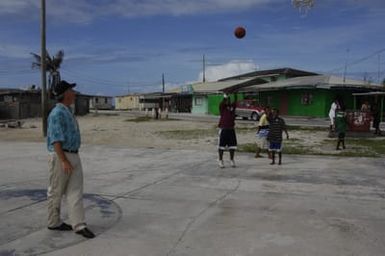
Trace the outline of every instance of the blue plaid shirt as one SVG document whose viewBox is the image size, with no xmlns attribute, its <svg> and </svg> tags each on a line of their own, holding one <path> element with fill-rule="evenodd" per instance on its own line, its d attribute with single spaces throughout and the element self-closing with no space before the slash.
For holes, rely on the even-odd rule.
<svg viewBox="0 0 385 256">
<path fill-rule="evenodd" d="M 51 111 L 48 117 L 47 142 L 47 147 L 49 152 L 54 152 L 54 148 L 53 144 L 56 142 L 62 142 L 62 148 L 68 150 L 77 150 L 80 148 L 81 140 L 79 128 L 78 124 L 74 116 L 68 107 L 60 103 L 58 103 Z"/>
</svg>

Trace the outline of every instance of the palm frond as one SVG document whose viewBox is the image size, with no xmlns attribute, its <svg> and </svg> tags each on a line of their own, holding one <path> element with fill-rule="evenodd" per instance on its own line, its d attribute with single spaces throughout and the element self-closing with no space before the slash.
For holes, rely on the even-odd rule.
<svg viewBox="0 0 385 256">
<path fill-rule="evenodd" d="M 55 55 L 56 56 L 51 57 L 51 56 L 46 49 L 46 71 L 50 73 L 57 71 L 60 67 L 61 63 L 63 62 L 64 56 L 64 52 L 63 50 L 59 50 Z M 35 53 L 31 53 L 33 52 L 29 53 L 34 57 L 35 61 L 33 62 L 32 63 L 32 68 L 41 68 L 41 56 Z"/>
<path fill-rule="evenodd" d="M 56 53 L 55 58 L 58 59 L 63 59 L 64 57 L 64 51 L 62 50 L 60 50 Z"/>
<path fill-rule="evenodd" d="M 52 64 L 54 69 L 57 70 L 60 68 L 61 64 L 63 61 L 64 56 L 64 52 L 65 51 L 61 50 L 56 53 L 55 57 L 53 57 Z"/>
<path fill-rule="evenodd" d="M 52 60 L 51 56 L 50 56 L 48 51 L 46 49 L 46 61 L 47 63 L 51 63 L 52 61 Z"/>
<path fill-rule="evenodd" d="M 30 54 L 34 57 L 35 61 L 33 62 L 32 63 L 32 68 L 39 68 L 40 70 L 41 64 L 41 59 L 40 55 L 36 54 L 32 52 Z"/>
</svg>

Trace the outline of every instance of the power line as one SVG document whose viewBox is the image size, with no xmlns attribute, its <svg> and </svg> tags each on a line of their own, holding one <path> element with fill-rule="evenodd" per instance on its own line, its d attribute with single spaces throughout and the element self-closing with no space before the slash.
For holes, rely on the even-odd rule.
<svg viewBox="0 0 385 256">
<path fill-rule="evenodd" d="M 356 60 L 349 63 L 345 63 L 347 64 L 343 66 L 326 72 L 327 73 L 332 73 L 345 69 L 347 67 L 349 67 L 357 64 L 367 60 L 385 51 L 385 48 L 378 50 L 374 52 L 369 55 L 362 58 Z"/>
</svg>

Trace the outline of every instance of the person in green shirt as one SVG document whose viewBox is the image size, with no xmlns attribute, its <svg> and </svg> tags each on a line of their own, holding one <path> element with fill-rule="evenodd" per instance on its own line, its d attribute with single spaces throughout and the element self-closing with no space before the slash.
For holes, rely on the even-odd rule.
<svg viewBox="0 0 385 256">
<path fill-rule="evenodd" d="M 338 110 L 337 109 L 335 116 L 335 130 L 337 134 L 338 138 L 337 143 L 336 150 L 340 150 L 340 146 L 342 143 L 342 148 L 345 149 L 345 138 L 347 127 L 347 119 L 345 111 L 342 109 Z"/>
</svg>

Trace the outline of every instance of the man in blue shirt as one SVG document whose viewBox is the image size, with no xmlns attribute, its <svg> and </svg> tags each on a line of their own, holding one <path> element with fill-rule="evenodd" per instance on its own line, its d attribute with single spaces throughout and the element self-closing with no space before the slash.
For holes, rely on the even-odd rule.
<svg viewBox="0 0 385 256">
<path fill-rule="evenodd" d="M 47 194 L 48 204 L 48 229 L 64 231 L 69 230 L 73 230 L 78 234 L 88 238 L 92 238 L 96 236 L 86 227 L 83 203 L 83 173 L 81 161 L 78 152 L 81 142 L 79 127 L 74 115 L 72 113 L 70 107 L 75 101 L 76 94 L 73 88 L 77 84 L 71 84 L 63 80 L 56 85 L 53 89 L 53 93 L 58 101 L 55 107 L 53 108 L 48 117 L 47 144 L 47 148 L 50 153 L 49 164 L 49 185 Z M 71 226 L 61 221 L 60 214 L 61 203 L 63 195 L 66 195 L 68 207 L 68 213 L 71 224 Z"/>
</svg>

